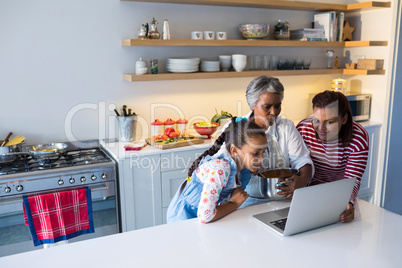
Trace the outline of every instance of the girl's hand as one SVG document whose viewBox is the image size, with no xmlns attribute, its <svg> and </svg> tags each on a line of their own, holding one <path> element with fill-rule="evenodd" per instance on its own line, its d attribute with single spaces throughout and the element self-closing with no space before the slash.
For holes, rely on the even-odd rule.
<svg viewBox="0 0 402 268">
<path fill-rule="evenodd" d="M 343 223 L 352 221 L 354 218 L 354 206 L 350 203 L 348 203 L 348 205 L 345 211 L 341 214 L 340 219 L 341 223 L 342 221 Z"/>
<path fill-rule="evenodd" d="M 249 196 L 249 194 L 244 190 L 240 187 L 235 189 L 234 189 L 232 193 L 231 192 L 231 197 L 229 201 L 236 205 L 236 208 L 239 208 L 245 201 Z"/>
</svg>

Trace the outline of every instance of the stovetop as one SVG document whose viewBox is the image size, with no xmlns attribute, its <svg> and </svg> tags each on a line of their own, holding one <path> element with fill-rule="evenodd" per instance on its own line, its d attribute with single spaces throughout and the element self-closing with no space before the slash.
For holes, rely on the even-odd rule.
<svg viewBox="0 0 402 268">
<path fill-rule="evenodd" d="M 90 165 L 108 162 L 113 160 L 108 156 L 98 147 L 92 147 L 95 145 L 100 145 L 96 142 L 84 143 L 80 143 L 80 147 L 73 143 L 67 143 L 68 145 L 66 151 L 61 153 L 57 156 L 41 159 L 36 159 L 31 155 L 24 153 L 18 155 L 17 159 L 9 163 L 0 163 L 0 178 L 5 175 L 26 173 L 30 174 L 31 172 L 47 170 L 51 170 L 56 171 L 62 168 L 66 168 L 80 166 L 88 166 L 90 169 Z"/>
<path fill-rule="evenodd" d="M 3 175 L 21 173 L 36 171 L 41 170 L 55 169 L 68 167 L 75 166 L 88 165 L 111 161 L 111 159 L 105 156 L 105 155 L 99 148 L 89 149 L 77 150 L 61 153 L 58 157 L 41 159 L 35 159 L 31 156 L 27 155 L 21 155 L 14 161 L 10 163 L 0 164 L 0 176 Z"/>
</svg>

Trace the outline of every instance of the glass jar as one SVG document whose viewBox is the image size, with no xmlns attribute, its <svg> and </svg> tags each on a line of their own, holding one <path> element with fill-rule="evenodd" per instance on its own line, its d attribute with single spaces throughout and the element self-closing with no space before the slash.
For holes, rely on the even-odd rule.
<svg viewBox="0 0 402 268">
<path fill-rule="evenodd" d="M 280 20 L 279 19 L 274 27 L 274 39 L 277 40 L 289 40 L 290 38 L 290 25 L 288 21 L 283 22 Z"/>
</svg>

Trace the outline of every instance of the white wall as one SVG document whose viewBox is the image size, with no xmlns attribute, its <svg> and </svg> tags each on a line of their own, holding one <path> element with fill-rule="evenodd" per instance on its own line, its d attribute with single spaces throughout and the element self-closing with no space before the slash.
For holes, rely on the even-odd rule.
<svg viewBox="0 0 402 268">
<path fill-rule="evenodd" d="M 197 56 L 203 59 L 216 59 L 219 54 L 243 53 L 249 55 L 266 54 L 284 57 L 308 57 L 312 59 L 312 68 L 324 68 L 326 63 L 325 52 L 327 48 L 232 47 L 121 47 L 121 39 L 136 38 L 137 30 L 141 24 L 151 21 L 154 16 L 159 22 L 159 33 L 162 29 L 162 23 L 165 18 L 169 20 L 172 39 L 187 39 L 192 30 L 204 30 L 227 31 L 229 39 L 241 39 L 237 26 L 241 23 L 270 23 L 272 28 L 277 19 L 288 19 L 293 28 L 310 27 L 313 12 L 168 4 L 121 2 L 117 0 L 55 1 L 48 0 L 22 1 L 4 0 L 0 3 L 0 84 L 2 95 L 0 110 L 0 139 L 10 131 L 27 137 L 28 144 L 68 140 L 68 133 L 81 140 L 116 136 L 113 107 L 127 104 L 149 124 L 152 114 L 151 105 L 166 103 L 178 108 L 186 118 L 199 117 L 209 119 L 215 114 L 215 109 L 229 111 L 236 115 L 248 112 L 244 91 L 252 78 L 168 81 L 131 83 L 121 79 L 124 72 L 134 72 L 135 61 L 142 57 L 148 61 L 152 58 L 159 59 L 160 71 L 164 71 L 167 57 Z M 286 88 L 282 114 L 292 119 L 307 117 L 308 93 L 329 89 L 331 80 L 338 77 L 331 75 L 279 77 Z M 382 91 L 386 91 L 387 76 L 357 77 L 344 77 L 356 85 L 362 85 L 362 91 L 372 93 L 375 111 L 372 115 L 375 121 L 382 122 L 385 112 L 382 108 L 385 102 Z M 388 40 L 392 29 L 375 27 L 380 13 L 382 22 L 389 26 L 391 10 L 363 12 L 364 22 L 373 20 L 375 35 L 365 26 L 361 33 L 363 39 Z M 179 114 L 171 108 L 157 108 L 154 117 L 164 120 L 169 117 L 177 119 Z M 367 48 L 367 52 L 358 52 L 385 59 L 388 65 L 388 48 Z M 337 55 L 342 56 L 342 49 L 335 49 Z M 346 1 L 334 0 L 329 2 L 342 3 Z"/>
</svg>

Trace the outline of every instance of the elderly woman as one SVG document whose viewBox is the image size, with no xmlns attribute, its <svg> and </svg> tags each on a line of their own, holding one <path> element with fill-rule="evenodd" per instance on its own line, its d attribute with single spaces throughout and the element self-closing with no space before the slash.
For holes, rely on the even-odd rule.
<svg viewBox="0 0 402 268">
<path fill-rule="evenodd" d="M 366 167 L 368 157 L 369 145 L 369 137 L 367 131 L 358 123 L 353 121 L 351 109 L 347 99 L 341 92 L 326 91 L 316 95 L 312 100 L 313 110 L 313 115 L 301 121 L 297 127 L 310 151 L 315 169 L 315 173 L 309 185 L 313 185 L 328 182 L 355 177 L 357 178 L 349 203 L 345 211 L 341 216 L 341 221 L 345 223 L 354 219 L 354 205 L 356 197 L 360 187 L 360 182 Z"/>
<path fill-rule="evenodd" d="M 310 181 L 312 174 L 312 161 L 310 157 L 309 152 L 301 136 L 295 127 L 292 121 L 286 119 L 279 116 L 284 95 L 284 87 L 277 78 L 263 76 L 259 76 L 251 81 L 247 89 L 246 94 L 247 101 L 251 110 L 248 114 L 244 116 L 244 119 L 254 119 L 257 124 L 264 129 L 267 137 L 268 143 L 267 147 L 264 153 L 264 161 L 263 165 L 265 169 L 278 168 L 293 168 L 299 170 L 298 174 L 292 176 L 286 179 L 288 183 L 276 187 L 282 192 L 278 193 L 285 199 L 292 197 L 295 189 L 303 187 Z M 240 176 L 246 176 L 242 180 L 244 184 L 241 187 L 251 196 L 243 203 L 242 207 L 266 202 L 270 200 L 260 194 L 259 187 L 259 177 L 252 175 L 248 170 L 243 170 Z M 219 137 L 211 148 L 198 158 L 194 165 L 207 155 L 212 155 L 217 152 L 223 143 L 223 139 Z M 223 128 L 228 127 L 229 123 Z"/>
</svg>

